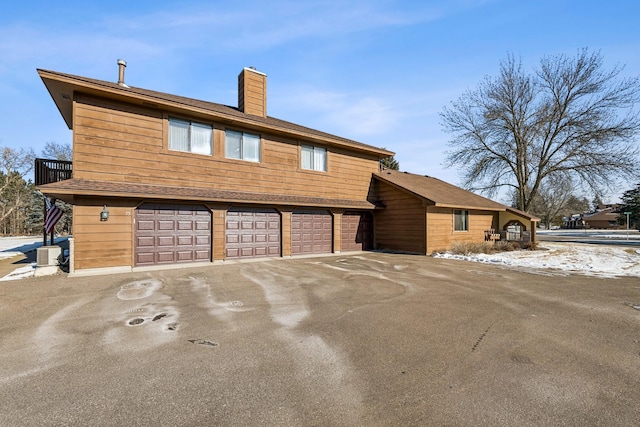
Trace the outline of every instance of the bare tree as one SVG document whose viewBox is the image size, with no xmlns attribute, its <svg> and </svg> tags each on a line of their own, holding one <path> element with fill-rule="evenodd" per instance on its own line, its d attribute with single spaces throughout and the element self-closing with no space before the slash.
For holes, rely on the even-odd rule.
<svg viewBox="0 0 640 427">
<path fill-rule="evenodd" d="M 541 185 L 538 193 L 530 204 L 530 212 L 537 216 L 541 219 L 541 224 L 548 229 L 553 225 L 560 225 L 562 221 L 563 213 L 568 207 L 570 200 L 575 197 L 573 194 L 574 189 L 571 181 L 565 178 L 551 178 Z"/>
<path fill-rule="evenodd" d="M 44 150 L 42 152 L 42 157 L 48 159 L 57 160 L 61 160 L 72 161 L 72 148 L 70 144 L 61 144 L 51 141 L 46 143 Z"/>
<path fill-rule="evenodd" d="M 617 177 L 632 178 L 638 174 L 638 151 L 634 139 L 640 130 L 640 116 L 634 106 L 640 99 L 640 82 L 638 78 L 619 78 L 623 68 L 604 69 L 602 55 L 583 49 L 573 58 L 563 55 L 544 57 L 533 74 L 526 74 L 520 62 L 510 55 L 500 65 L 499 77 L 486 77 L 475 90 L 467 92 L 440 113 L 444 130 L 453 135 L 447 158 L 447 166 L 460 166 L 465 187 L 492 195 L 505 186 L 516 190 L 519 209 L 528 211 L 546 178 L 571 179 L 577 184 L 585 184 L 598 193 L 604 188 L 612 188 Z"/>
<path fill-rule="evenodd" d="M 8 147 L 0 147 L 0 223 L 3 227 L 2 233 L 12 233 L 16 232 L 16 224 L 24 223 L 23 215 L 15 216 L 23 211 L 29 202 L 30 184 L 24 180 L 23 176 L 32 169 L 35 155 L 32 149 L 15 149 Z"/>
</svg>

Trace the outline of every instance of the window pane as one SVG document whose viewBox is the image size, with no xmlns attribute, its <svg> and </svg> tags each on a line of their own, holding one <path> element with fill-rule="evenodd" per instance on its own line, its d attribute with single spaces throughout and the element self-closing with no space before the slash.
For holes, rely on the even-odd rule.
<svg viewBox="0 0 640 427">
<path fill-rule="evenodd" d="M 192 123 L 191 126 L 191 150 L 193 153 L 211 155 L 212 149 L 211 145 L 212 137 L 212 127 L 207 125 Z"/>
<path fill-rule="evenodd" d="M 313 147 L 309 146 L 302 146 L 301 149 L 301 168 L 306 169 L 313 169 Z"/>
<path fill-rule="evenodd" d="M 314 154 L 313 169 L 319 171 L 326 171 L 326 148 L 314 147 Z"/>
<path fill-rule="evenodd" d="M 249 161 L 260 162 L 260 137 L 256 135 L 248 134 L 243 134 L 242 149 L 242 158 Z"/>
<path fill-rule="evenodd" d="M 468 231 L 468 211 L 464 210 L 454 210 L 454 231 Z"/>
<path fill-rule="evenodd" d="M 190 123 L 187 121 L 175 119 L 169 119 L 169 148 L 173 150 L 185 151 L 189 151 L 189 129 Z"/>
<path fill-rule="evenodd" d="M 241 159 L 241 144 L 242 134 L 238 132 L 228 131 L 227 129 L 225 139 L 225 156 L 228 158 Z"/>
</svg>

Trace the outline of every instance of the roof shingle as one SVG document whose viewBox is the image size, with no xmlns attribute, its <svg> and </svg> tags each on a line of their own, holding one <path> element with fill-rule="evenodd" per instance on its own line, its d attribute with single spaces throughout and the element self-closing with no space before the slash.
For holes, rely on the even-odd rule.
<svg viewBox="0 0 640 427">
<path fill-rule="evenodd" d="M 315 207 L 357 209 L 374 209 L 374 205 L 364 200 L 357 200 L 300 196 L 257 193 L 201 188 L 156 185 L 119 182 L 98 181 L 72 178 L 70 179 L 40 186 L 38 187 L 43 193 L 59 197 L 67 195 L 72 196 L 130 197 L 135 198 L 196 201 L 201 202 L 246 203 L 259 204 L 270 204 Z"/>
<path fill-rule="evenodd" d="M 431 202 L 436 206 L 443 207 L 499 211 L 509 211 L 533 220 L 538 220 L 534 216 L 491 200 L 443 181 L 433 177 L 386 169 L 379 172 L 374 173 L 374 177 L 411 193 L 421 198 Z"/>
</svg>

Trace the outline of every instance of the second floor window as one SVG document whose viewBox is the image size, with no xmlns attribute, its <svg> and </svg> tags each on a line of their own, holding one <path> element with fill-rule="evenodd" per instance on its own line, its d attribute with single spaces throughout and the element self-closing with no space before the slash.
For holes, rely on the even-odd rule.
<svg viewBox="0 0 640 427">
<path fill-rule="evenodd" d="M 317 147 L 313 146 L 309 146 L 303 145 L 301 148 L 301 168 L 309 170 L 322 171 L 326 172 L 327 168 L 327 157 L 326 148 Z"/>
<path fill-rule="evenodd" d="M 260 136 L 252 134 L 227 130 L 225 140 L 225 155 L 227 158 L 238 159 L 255 162 L 260 162 Z"/>
<path fill-rule="evenodd" d="M 198 154 L 212 155 L 212 126 L 179 119 L 169 118 L 169 149 L 179 151 L 190 152 Z"/>
</svg>

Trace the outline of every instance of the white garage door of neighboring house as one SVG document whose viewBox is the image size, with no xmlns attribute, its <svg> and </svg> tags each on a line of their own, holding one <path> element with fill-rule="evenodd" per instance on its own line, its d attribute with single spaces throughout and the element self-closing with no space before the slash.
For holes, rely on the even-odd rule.
<svg viewBox="0 0 640 427">
<path fill-rule="evenodd" d="M 333 225 L 332 216 L 328 211 L 320 210 L 297 210 L 292 213 L 292 234 L 291 238 L 292 254 L 311 254 L 332 253 Z"/>
<path fill-rule="evenodd" d="M 243 258 L 270 257 L 281 257 L 281 215 L 274 209 L 248 208 L 235 208 L 226 212 L 226 259 Z"/>
<path fill-rule="evenodd" d="M 190 205 L 160 204 L 145 203 L 136 209 L 135 216 L 135 266 L 195 262 L 205 262 L 211 260 L 211 212 L 203 206 Z"/>
</svg>

